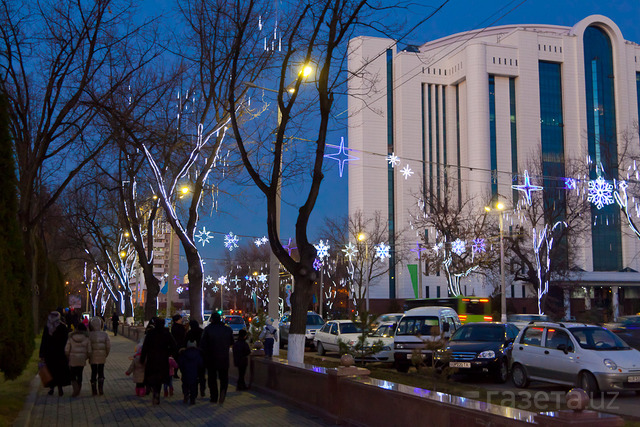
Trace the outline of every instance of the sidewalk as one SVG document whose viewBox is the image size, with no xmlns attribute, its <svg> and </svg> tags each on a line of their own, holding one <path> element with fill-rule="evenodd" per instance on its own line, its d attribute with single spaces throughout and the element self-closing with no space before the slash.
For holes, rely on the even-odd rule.
<svg viewBox="0 0 640 427">
<path fill-rule="evenodd" d="M 135 395 L 135 386 L 131 378 L 124 375 L 130 363 L 129 356 L 133 354 L 134 342 L 121 336 L 114 337 L 109 333 L 112 346 L 105 367 L 104 395 L 92 397 L 89 380 L 91 367 L 86 366 L 83 375 L 84 379 L 81 394 L 76 398 L 70 398 L 72 390 L 70 386 L 64 388 L 64 396 L 58 398 L 57 389 L 53 396 L 47 395 L 48 388 L 42 388 L 37 375 L 32 382 L 30 394 L 15 426 L 47 426 L 64 425 L 65 427 L 95 425 L 122 426 L 203 426 L 207 425 L 224 426 L 278 426 L 285 425 L 308 426 L 322 426 L 330 424 L 319 418 L 308 414 L 298 409 L 283 405 L 271 397 L 253 392 L 235 392 L 235 385 L 230 384 L 226 400 L 222 406 L 209 403 L 209 393 L 207 388 L 206 397 L 199 397 L 195 406 L 185 405 L 182 400 L 181 381 L 174 379 L 174 396 L 166 398 L 161 395 L 161 402 L 159 406 L 151 406 L 151 396 L 139 397 Z"/>
</svg>

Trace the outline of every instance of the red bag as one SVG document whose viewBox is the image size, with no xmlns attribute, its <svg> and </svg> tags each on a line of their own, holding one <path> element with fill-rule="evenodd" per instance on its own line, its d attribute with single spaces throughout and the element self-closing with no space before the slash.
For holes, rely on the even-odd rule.
<svg viewBox="0 0 640 427">
<path fill-rule="evenodd" d="M 41 362 L 39 365 L 38 375 L 39 375 L 43 386 L 46 387 L 50 384 L 53 379 L 53 378 L 48 368 L 44 362 Z"/>
</svg>

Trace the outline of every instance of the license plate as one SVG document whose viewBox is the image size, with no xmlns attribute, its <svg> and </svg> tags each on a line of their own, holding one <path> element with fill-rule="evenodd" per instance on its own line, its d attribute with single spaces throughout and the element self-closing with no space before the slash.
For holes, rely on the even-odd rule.
<svg viewBox="0 0 640 427">
<path fill-rule="evenodd" d="M 471 367 L 471 363 L 469 362 L 450 362 L 449 365 L 452 368 L 469 368 Z"/>
<path fill-rule="evenodd" d="M 631 383 L 636 383 L 640 382 L 640 376 L 629 376 L 628 378 L 628 382 Z"/>
<path fill-rule="evenodd" d="M 408 354 L 407 355 L 407 359 L 411 359 L 413 355 L 410 353 Z"/>
</svg>

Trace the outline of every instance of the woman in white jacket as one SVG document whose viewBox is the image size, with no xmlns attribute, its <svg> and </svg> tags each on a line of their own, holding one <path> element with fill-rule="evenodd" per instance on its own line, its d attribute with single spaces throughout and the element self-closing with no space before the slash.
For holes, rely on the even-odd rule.
<svg viewBox="0 0 640 427">
<path fill-rule="evenodd" d="M 69 365 L 71 372 L 71 382 L 73 389 L 72 397 L 77 397 L 81 391 L 83 370 L 87 360 L 90 356 L 91 352 L 91 343 L 85 325 L 81 323 L 79 323 L 76 331 L 70 334 L 65 347 L 65 353 L 69 361 Z"/>
<path fill-rule="evenodd" d="M 91 344 L 91 353 L 89 361 L 91 368 L 91 379 L 92 395 L 95 396 L 98 394 L 103 395 L 104 376 L 104 366 L 110 351 L 110 340 L 108 334 L 103 329 L 104 324 L 101 318 L 96 316 L 92 318 L 89 324 L 90 331 L 89 336 Z"/>
</svg>

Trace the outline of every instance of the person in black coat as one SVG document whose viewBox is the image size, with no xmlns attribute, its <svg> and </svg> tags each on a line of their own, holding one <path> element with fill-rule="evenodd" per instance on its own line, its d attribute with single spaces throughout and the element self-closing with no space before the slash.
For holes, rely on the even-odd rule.
<svg viewBox="0 0 640 427">
<path fill-rule="evenodd" d="M 119 323 L 119 317 L 117 313 L 115 312 L 114 312 L 111 318 L 113 327 L 113 330 L 114 336 L 117 336 Z"/>
<path fill-rule="evenodd" d="M 248 388 L 245 382 L 245 376 L 249 361 L 249 356 L 251 353 L 251 349 L 246 341 L 247 335 L 247 331 L 243 329 L 239 331 L 237 340 L 233 345 L 233 352 L 234 364 L 238 369 L 237 391 L 248 390 Z"/>
<path fill-rule="evenodd" d="M 201 354 L 201 352 L 195 341 L 187 341 L 186 348 L 181 350 L 178 362 L 182 373 L 182 389 L 184 397 L 184 403 L 190 402 L 190 405 L 196 404 L 195 403 L 198 391 L 199 375 L 199 371 L 205 366 Z"/>
<path fill-rule="evenodd" d="M 52 395 L 56 386 L 58 387 L 58 393 L 60 397 L 64 394 L 62 387 L 70 384 L 71 378 L 68 361 L 65 352 L 65 348 L 68 337 L 68 329 L 65 323 L 61 319 L 61 314 L 57 311 L 53 311 L 48 316 L 47 323 L 44 329 L 39 353 L 39 357 L 45 363 L 53 378 L 49 384 L 50 390 L 47 394 Z"/>
<path fill-rule="evenodd" d="M 189 320 L 189 329 L 186 335 L 186 342 L 193 341 L 195 342 L 197 347 L 199 348 L 202 334 L 203 330 L 199 325 L 198 321 L 194 320 Z M 202 397 L 206 396 L 205 395 L 206 383 L 206 369 L 204 365 L 198 370 L 198 382 L 200 386 L 200 392 Z"/>
<path fill-rule="evenodd" d="M 203 352 L 204 361 L 208 372 L 208 382 L 211 396 L 209 402 L 222 404 L 225 400 L 228 383 L 229 357 L 229 350 L 233 343 L 233 333 L 231 328 L 222 323 L 221 319 L 218 313 L 214 312 L 211 316 L 211 323 L 204 329 L 200 343 L 200 347 Z M 218 390 L 217 377 L 220 377 L 220 394 Z"/>
<path fill-rule="evenodd" d="M 162 385 L 166 381 L 169 374 L 169 356 L 177 357 L 177 347 L 175 341 L 168 330 L 164 325 L 164 320 L 159 318 L 154 318 L 154 328 L 148 331 L 145 337 L 141 353 L 141 362 L 145 364 L 145 384 L 151 387 L 153 394 L 153 404 L 156 405 L 160 403 L 160 389 Z"/>
</svg>

